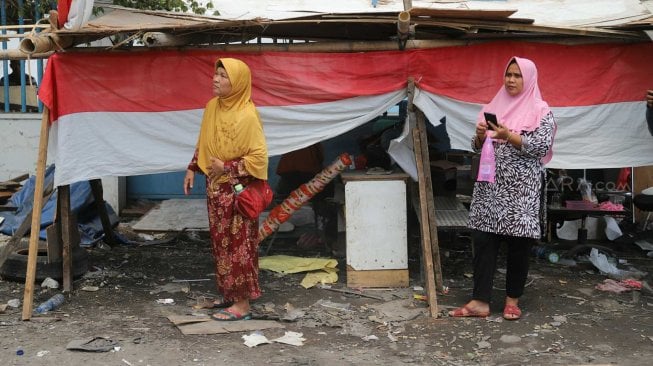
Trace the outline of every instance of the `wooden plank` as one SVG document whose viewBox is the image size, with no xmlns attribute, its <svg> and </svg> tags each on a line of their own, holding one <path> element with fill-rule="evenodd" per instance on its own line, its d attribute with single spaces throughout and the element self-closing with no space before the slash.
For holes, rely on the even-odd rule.
<svg viewBox="0 0 653 366">
<path fill-rule="evenodd" d="M 0 191 L 0 199 L 6 199 L 12 197 L 15 192 L 7 191 Z"/>
<path fill-rule="evenodd" d="M 10 179 L 7 181 L 15 182 L 19 183 L 29 178 L 29 174 L 27 173 L 20 175 L 16 177 Z"/>
<path fill-rule="evenodd" d="M 96 208 L 101 220 L 104 233 L 104 237 L 103 241 L 111 245 L 117 244 L 106 208 L 105 202 L 103 198 L 103 191 L 101 181 L 100 179 L 91 179 L 90 183 L 94 197 Z"/>
<path fill-rule="evenodd" d="M 249 320 L 245 321 L 220 321 L 198 322 L 182 325 L 178 325 L 177 328 L 185 335 L 196 335 L 200 334 L 204 335 L 213 334 L 224 334 L 238 332 L 242 332 L 259 330 L 277 328 L 285 328 L 285 326 L 279 322 L 268 320 Z"/>
<path fill-rule="evenodd" d="M 476 10 L 470 9 L 441 9 L 419 8 L 412 8 L 410 11 L 411 17 L 418 17 L 449 18 L 475 20 L 499 20 L 507 22 L 515 22 L 531 24 L 535 21 L 534 20 L 525 18 L 508 18 L 518 10 L 484 10 L 480 9 Z"/>
<path fill-rule="evenodd" d="M 436 287 L 435 283 L 431 242 L 431 234 L 429 226 L 429 216 L 427 207 L 424 203 L 426 199 L 426 180 L 424 174 L 424 158 L 422 155 L 421 139 L 419 135 L 419 131 L 416 127 L 416 122 L 415 109 L 413 104 L 414 90 L 414 79 L 409 78 L 408 83 L 408 102 L 409 124 L 412 129 L 413 145 L 415 156 L 418 176 L 419 198 L 420 215 L 419 213 L 422 244 L 422 257 L 424 265 L 424 274 L 426 282 L 426 287 L 429 306 L 429 310 L 431 317 L 437 318 L 438 312 Z"/>
<path fill-rule="evenodd" d="M 427 208 L 431 240 L 431 247 L 435 277 L 436 287 L 444 292 L 444 287 L 443 283 L 437 229 L 437 224 L 435 216 L 435 206 L 432 187 L 433 188 L 430 167 L 430 156 L 428 150 L 427 133 L 425 123 L 425 117 L 422 111 L 418 111 L 416 116 L 417 120 L 416 128 L 419 133 L 421 151 L 423 174 L 425 179 L 426 197 Z"/>
<path fill-rule="evenodd" d="M 409 274 L 408 269 L 382 270 L 354 270 L 351 266 L 347 266 L 347 286 L 351 288 L 368 287 L 409 287 Z"/>
<path fill-rule="evenodd" d="M 62 257 L 62 246 L 61 237 L 60 222 L 58 221 L 51 225 L 46 228 L 47 254 L 49 262 L 59 261 Z"/>
<path fill-rule="evenodd" d="M 71 236 L 71 230 L 74 230 L 71 226 L 71 217 L 72 215 L 70 203 L 70 186 L 68 185 L 58 186 L 58 197 L 57 204 L 61 224 L 62 258 L 63 269 L 62 273 L 63 291 L 69 293 L 72 289 L 72 259 Z"/>
<path fill-rule="evenodd" d="M 36 277 L 36 268 L 38 253 L 38 246 L 43 198 L 43 194 L 36 194 L 36 192 L 43 192 L 45 177 L 45 171 L 47 159 L 47 149 L 49 134 L 49 109 L 44 107 L 41 126 L 40 135 L 35 184 L 33 209 L 32 216 L 27 268 L 23 303 L 22 316 L 22 320 L 28 320 L 32 317 L 33 298 L 34 284 Z"/>
<path fill-rule="evenodd" d="M 409 175 L 405 173 L 394 172 L 389 174 L 368 174 L 364 171 L 346 171 L 341 173 L 341 178 L 344 183 L 351 181 L 364 181 L 381 180 L 379 181 L 388 180 L 401 180 L 406 181 L 409 179 Z"/>
</svg>

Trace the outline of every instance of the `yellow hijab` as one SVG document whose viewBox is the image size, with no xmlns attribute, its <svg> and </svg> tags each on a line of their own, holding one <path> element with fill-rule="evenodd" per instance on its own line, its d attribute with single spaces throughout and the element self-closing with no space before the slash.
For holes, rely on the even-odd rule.
<svg viewBox="0 0 653 366">
<path fill-rule="evenodd" d="M 247 172 L 258 179 L 267 179 L 268 162 L 267 149 L 261 120 L 255 106 L 251 100 L 251 73 L 249 67 L 243 62 L 237 59 L 229 58 L 217 59 L 215 66 L 216 71 L 219 63 L 224 67 L 232 85 L 232 93 L 225 97 L 214 97 L 207 104 L 204 111 L 197 147 L 198 151 L 198 166 L 207 175 L 207 169 L 210 165 L 209 157 L 216 157 L 225 162 L 243 157 Z M 217 179 L 214 183 L 221 183 L 229 181 L 226 174 Z"/>
</svg>

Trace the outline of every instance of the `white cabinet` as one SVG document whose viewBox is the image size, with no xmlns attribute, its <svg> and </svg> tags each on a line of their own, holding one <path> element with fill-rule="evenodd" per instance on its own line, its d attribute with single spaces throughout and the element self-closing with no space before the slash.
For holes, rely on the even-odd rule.
<svg viewBox="0 0 653 366">
<path fill-rule="evenodd" d="M 345 186 L 346 251 L 348 287 L 387 287 L 408 286 L 408 281 L 406 194 L 406 181 L 408 176 L 402 173 L 383 175 L 367 175 L 362 172 L 347 172 L 342 175 Z"/>
</svg>

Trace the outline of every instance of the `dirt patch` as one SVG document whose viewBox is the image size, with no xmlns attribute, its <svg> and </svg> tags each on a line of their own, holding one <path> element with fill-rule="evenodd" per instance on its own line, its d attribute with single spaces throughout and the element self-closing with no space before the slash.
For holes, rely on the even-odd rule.
<svg viewBox="0 0 653 366">
<path fill-rule="evenodd" d="M 206 315 L 209 310 L 192 308 L 203 298 L 215 295 L 213 264 L 206 234 L 184 233 L 167 242 L 161 239 L 154 245 L 122 245 L 111 248 L 104 245 L 88 249 L 89 272 L 74 282 L 74 290 L 56 311 L 24 321 L 20 320 L 22 306 L 17 308 L 8 307 L 0 316 L 0 365 L 218 365 L 227 364 L 260 365 L 377 365 L 417 364 L 422 365 L 612 364 L 627 365 L 648 365 L 653 355 L 653 296 L 645 291 L 615 293 L 598 291 L 594 287 L 606 278 L 587 263 L 572 267 L 533 260 L 526 293 L 521 304 L 524 313 L 521 320 L 513 322 L 501 320 L 503 274 L 497 273 L 492 314 L 488 319 L 429 318 L 425 301 L 414 300 L 415 288 L 401 289 L 363 290 L 365 297 L 347 292 L 345 272 L 341 270 L 338 283 L 331 287 L 305 289 L 299 285 L 304 274 L 282 275 L 266 271 L 260 273 L 264 295 L 253 304 L 255 318 L 279 322 L 283 328 L 209 335 L 184 335 L 167 317 L 171 315 Z M 471 250 L 465 237 L 441 242 L 444 277 L 450 292 L 437 298 L 443 312 L 467 300 L 471 286 Z M 118 343 L 110 352 L 90 352 L 66 350 L 70 341 L 101 337 Z M 300 347 L 276 342 L 248 348 L 242 335 L 260 334 L 271 340 L 281 337 L 287 332 L 301 333 L 304 340 Z M 278 240 L 269 254 L 288 254 L 302 256 L 326 256 L 331 254 L 328 248 L 298 249 L 294 242 Z M 619 256 L 641 271 L 653 273 L 653 262 L 639 251 L 620 248 Z M 23 284 L 2 279 L 0 283 L 0 304 L 23 297 Z M 418 245 L 411 242 L 411 286 L 419 286 Z M 35 306 L 59 291 L 38 287 L 34 295 Z M 340 268 L 344 268 L 344 258 L 338 258 Z M 644 279 L 652 283 L 650 274 Z"/>
</svg>

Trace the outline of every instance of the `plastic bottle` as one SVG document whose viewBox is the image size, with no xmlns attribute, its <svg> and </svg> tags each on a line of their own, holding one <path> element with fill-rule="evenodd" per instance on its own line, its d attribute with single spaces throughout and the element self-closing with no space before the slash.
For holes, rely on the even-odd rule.
<svg viewBox="0 0 653 366">
<path fill-rule="evenodd" d="M 545 259 L 545 258 L 551 263 L 556 263 L 560 260 L 560 256 L 555 252 L 543 246 L 534 246 L 532 249 L 533 254 L 538 258 Z"/>
<path fill-rule="evenodd" d="M 49 299 L 38 306 L 35 311 L 36 313 L 41 314 L 55 309 L 59 306 L 64 302 L 65 298 L 63 294 L 56 294 Z"/>
</svg>

